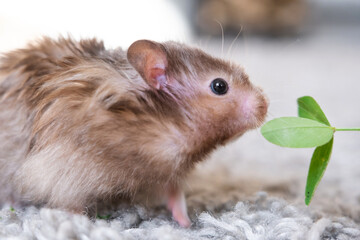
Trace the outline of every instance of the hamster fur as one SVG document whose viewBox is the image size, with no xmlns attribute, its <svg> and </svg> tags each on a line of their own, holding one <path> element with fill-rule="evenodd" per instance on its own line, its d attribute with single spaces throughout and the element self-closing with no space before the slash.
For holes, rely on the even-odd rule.
<svg viewBox="0 0 360 240">
<path fill-rule="evenodd" d="M 198 49 L 175 42 L 160 43 L 146 40 L 139 40 L 132 44 L 127 51 L 120 49 L 106 50 L 102 42 L 95 39 L 77 41 L 64 38 L 56 40 L 45 37 L 39 41 L 24 48 L 3 55 L 0 60 L 0 171 L 0 204 L 7 202 L 24 204 L 28 203 L 69 210 L 75 212 L 82 212 L 96 203 L 124 197 L 132 198 L 140 193 L 157 193 L 167 198 L 167 204 L 175 219 L 181 226 L 190 226 L 184 195 L 181 189 L 182 181 L 197 162 L 204 160 L 209 153 L 219 146 L 242 135 L 245 131 L 258 127 L 264 120 L 267 110 L 267 103 L 261 90 L 251 84 L 243 69 L 237 65 L 211 56 Z M 215 78 L 224 79 L 228 85 L 227 93 L 218 96 L 210 86 Z"/>
</svg>

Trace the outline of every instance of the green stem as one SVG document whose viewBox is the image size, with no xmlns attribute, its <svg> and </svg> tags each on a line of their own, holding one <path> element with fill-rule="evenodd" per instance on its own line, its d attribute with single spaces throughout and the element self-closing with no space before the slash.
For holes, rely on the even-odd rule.
<svg viewBox="0 0 360 240">
<path fill-rule="evenodd" d="M 333 130 L 338 131 L 360 131 L 360 128 L 336 128 Z"/>
</svg>

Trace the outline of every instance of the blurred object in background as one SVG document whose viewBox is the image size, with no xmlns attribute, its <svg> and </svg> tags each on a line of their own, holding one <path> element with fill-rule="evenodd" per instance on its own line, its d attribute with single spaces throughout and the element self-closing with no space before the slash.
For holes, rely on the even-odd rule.
<svg viewBox="0 0 360 240">
<path fill-rule="evenodd" d="M 16 48 L 22 47 L 27 43 L 44 35 L 56 38 L 60 35 L 66 36 L 69 35 L 74 37 L 75 39 L 96 37 L 103 40 L 107 47 L 128 47 L 133 41 L 146 38 L 157 41 L 175 40 L 180 41 L 189 41 L 191 38 L 191 29 L 188 24 L 181 11 L 172 1 L 162 0 L 137 0 L 127 1 L 107 0 L 97 1 L 79 0 L 75 1 L 69 0 L 56 1 L 38 0 L 26 1 L 28 0 L 14 0 L 10 1 L 3 1 L 0 8 L 0 52 L 4 52 Z"/>
<path fill-rule="evenodd" d="M 221 29 L 218 24 L 221 23 L 225 32 L 238 32 L 241 28 L 245 33 L 257 33 L 269 35 L 290 35 L 299 33 L 302 29 L 307 15 L 308 5 L 306 0 L 198 0 L 198 10 L 196 18 L 197 25 L 199 32 L 204 34 L 219 35 L 221 34 Z"/>
<path fill-rule="evenodd" d="M 360 26 L 360 0 L 310 0 L 309 5 L 311 10 L 310 27 L 314 30 L 329 31 L 327 30 L 333 29 L 330 31 L 339 31 L 344 32 L 345 29 L 350 30 L 350 32 L 359 32 Z"/>
</svg>

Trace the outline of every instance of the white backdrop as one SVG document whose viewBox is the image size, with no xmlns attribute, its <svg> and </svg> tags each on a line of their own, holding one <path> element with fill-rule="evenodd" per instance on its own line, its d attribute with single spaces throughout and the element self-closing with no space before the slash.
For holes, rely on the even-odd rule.
<svg viewBox="0 0 360 240">
<path fill-rule="evenodd" d="M 2 52 L 24 46 L 25 43 L 40 36 L 45 35 L 56 37 L 60 34 L 65 35 L 71 34 L 74 38 L 87 37 L 97 37 L 104 40 L 107 47 L 116 47 L 121 46 L 126 48 L 134 41 L 138 39 L 145 38 L 161 41 L 168 40 L 173 40 L 184 41 L 190 39 L 190 32 L 188 24 L 178 8 L 174 4 L 172 1 L 164 0 L 136 0 L 128 1 L 104 0 L 100 1 L 82 0 L 77 1 L 71 0 L 52 1 L 42 0 L 13 0 L 9 1 L 3 1 L 0 5 L 0 52 Z"/>
</svg>

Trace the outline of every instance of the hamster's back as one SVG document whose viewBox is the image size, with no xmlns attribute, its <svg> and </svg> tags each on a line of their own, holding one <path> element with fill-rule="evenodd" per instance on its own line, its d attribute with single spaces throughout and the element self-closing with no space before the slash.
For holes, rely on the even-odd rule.
<svg viewBox="0 0 360 240">
<path fill-rule="evenodd" d="M 34 118 L 36 113 L 32 107 L 32 97 L 36 92 L 37 88 L 44 83 L 40 80 L 42 76 L 61 70 L 59 59 L 64 65 L 67 61 L 72 62 L 76 57 L 93 56 L 98 56 L 105 50 L 102 42 L 97 42 L 96 39 L 77 42 L 61 38 L 57 42 L 48 38 L 43 38 L 39 44 L 31 45 L 24 49 L 17 50 L 5 55 L 0 58 L 0 177 L 0 205 L 7 201 L 16 202 L 17 197 L 11 180 L 15 173 L 26 159 L 26 155 L 31 147 L 31 134 Z"/>
</svg>

